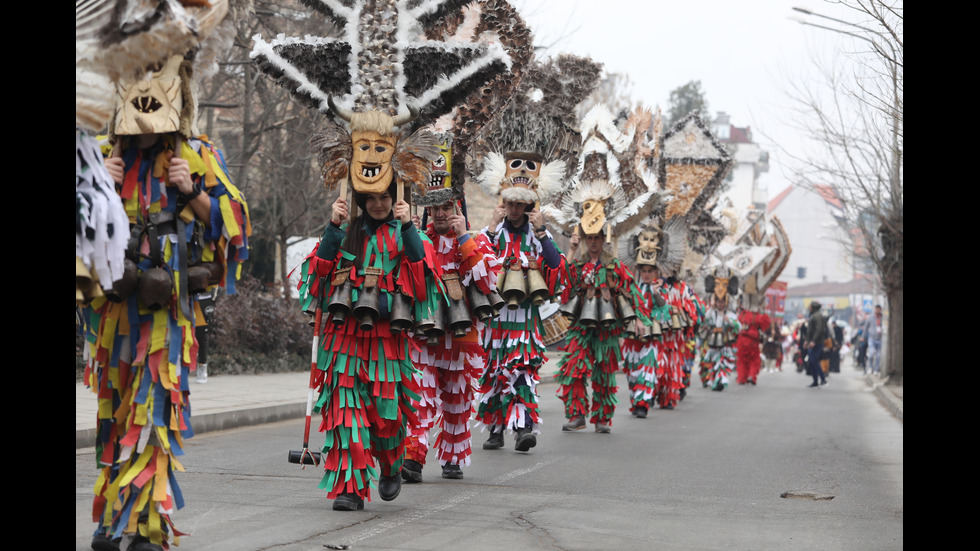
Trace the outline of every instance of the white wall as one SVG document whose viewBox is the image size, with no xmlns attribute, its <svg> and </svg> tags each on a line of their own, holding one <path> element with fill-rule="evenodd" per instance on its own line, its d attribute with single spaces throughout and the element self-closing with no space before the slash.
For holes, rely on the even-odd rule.
<svg viewBox="0 0 980 551">
<path fill-rule="evenodd" d="M 779 218 L 788 236 L 792 250 L 790 260 L 780 279 L 786 281 L 789 287 L 825 282 L 845 282 L 853 279 L 853 270 L 850 260 L 850 248 L 843 245 L 841 241 L 845 235 L 831 212 L 831 206 L 815 193 L 798 187 L 792 189 L 771 213 Z M 797 269 L 800 265 L 806 267 L 806 279 L 797 279 Z"/>
</svg>

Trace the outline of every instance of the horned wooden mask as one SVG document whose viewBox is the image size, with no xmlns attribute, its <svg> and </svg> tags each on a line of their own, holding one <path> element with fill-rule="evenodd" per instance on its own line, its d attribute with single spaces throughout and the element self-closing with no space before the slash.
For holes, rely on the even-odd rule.
<svg viewBox="0 0 980 551">
<path fill-rule="evenodd" d="M 351 168 L 351 179 L 354 189 L 361 193 L 381 193 L 388 189 L 393 177 L 391 163 L 397 140 L 395 136 L 389 135 L 385 136 L 373 131 L 352 131 L 351 138 L 353 146 Z"/>
</svg>

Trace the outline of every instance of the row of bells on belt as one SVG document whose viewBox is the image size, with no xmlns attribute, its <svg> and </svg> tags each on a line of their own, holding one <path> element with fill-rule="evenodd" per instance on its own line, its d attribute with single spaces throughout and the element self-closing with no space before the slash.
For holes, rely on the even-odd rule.
<svg viewBox="0 0 980 551">
<path fill-rule="evenodd" d="M 509 309 L 515 310 L 526 300 L 530 299 L 535 306 L 540 306 L 550 298 L 550 293 L 546 282 L 540 270 L 537 262 L 531 261 L 526 272 L 519 262 L 513 262 L 501 275 L 498 285 L 501 295 Z"/>
<path fill-rule="evenodd" d="M 678 330 L 687 328 L 693 325 L 693 322 L 685 310 L 679 310 L 672 306 L 670 309 L 670 326 L 671 330 Z"/>
<path fill-rule="evenodd" d="M 473 323 L 473 317 L 485 322 L 496 315 L 505 305 L 503 298 L 495 292 L 485 295 L 473 284 L 467 288 L 467 301 L 462 298 L 436 301 L 436 308 L 427 318 L 415 323 L 413 298 L 400 292 L 393 292 L 389 324 L 389 331 L 394 334 L 412 330 L 426 336 L 429 344 L 435 344 L 441 337 L 450 332 L 457 338 L 464 336 Z M 361 331 L 370 331 L 380 317 L 381 290 L 379 285 L 361 289 L 356 303 L 352 302 L 353 282 L 345 277 L 343 284 L 335 290 L 326 308 L 334 324 L 338 326 L 345 324 L 348 317 L 353 317 Z"/>
<path fill-rule="evenodd" d="M 616 295 L 615 301 L 611 298 L 607 298 L 600 293 L 588 293 L 584 294 L 576 294 L 567 302 L 561 306 L 559 312 L 570 320 L 588 328 L 600 327 L 604 329 L 610 329 L 620 319 L 627 327 L 637 319 L 635 312 L 627 298 L 621 294 Z"/>
</svg>

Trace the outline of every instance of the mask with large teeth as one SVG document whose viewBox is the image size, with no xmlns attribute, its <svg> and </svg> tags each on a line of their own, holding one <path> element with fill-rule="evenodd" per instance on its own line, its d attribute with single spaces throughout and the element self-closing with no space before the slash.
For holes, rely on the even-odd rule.
<svg viewBox="0 0 980 551">
<path fill-rule="evenodd" d="M 379 193 L 387 189 L 393 179 L 391 161 L 395 150 L 396 140 L 395 136 L 385 136 L 373 131 L 354 131 L 351 135 L 353 150 L 350 173 L 354 189 L 362 193 Z"/>
<path fill-rule="evenodd" d="M 117 101 L 114 132 L 118 135 L 133 135 L 174 132 L 180 130 L 180 117 L 183 110 L 183 97 L 181 91 L 182 80 L 179 71 L 184 56 L 172 56 L 163 65 L 136 79 L 124 79 L 117 87 Z"/>
<path fill-rule="evenodd" d="M 502 189 L 513 188 L 524 188 L 533 191 L 537 189 L 538 181 L 542 166 L 542 160 L 539 155 L 530 154 L 516 153 L 512 152 L 505 157 L 506 168 L 502 185 Z"/>
</svg>

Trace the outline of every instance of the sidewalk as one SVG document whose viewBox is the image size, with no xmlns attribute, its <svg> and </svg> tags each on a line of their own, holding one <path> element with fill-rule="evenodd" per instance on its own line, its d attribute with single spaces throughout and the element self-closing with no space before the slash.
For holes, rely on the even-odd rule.
<svg viewBox="0 0 980 551">
<path fill-rule="evenodd" d="M 904 424 L 903 417 L 903 385 L 899 386 L 886 386 L 887 377 L 882 378 L 872 375 L 865 375 L 864 377 L 867 383 L 878 397 L 883 404 L 898 420 Z"/>
<path fill-rule="evenodd" d="M 196 434 L 305 417 L 309 372 L 290 373 L 247 375 L 228 375 L 211 377 L 205 385 L 190 381 L 193 426 Z M 97 413 L 97 400 L 93 393 L 81 383 L 76 383 L 76 449 L 92 447 L 95 440 L 95 421 Z M 885 379 L 867 374 L 865 380 L 882 402 L 899 420 L 903 421 L 903 387 L 884 386 Z M 541 383 L 545 384 L 553 381 L 552 377 L 543 377 Z M 551 373 L 551 370 L 542 369 L 542 373 Z"/>
<path fill-rule="evenodd" d="M 230 375 L 210 377 L 206 384 L 198 384 L 191 377 L 190 386 L 193 426 L 195 434 L 297 418 L 305 417 L 309 372 L 250 375 Z M 95 420 L 97 416 L 97 400 L 94 394 L 81 383 L 76 383 L 76 449 L 92 447 L 95 440 Z"/>
</svg>

